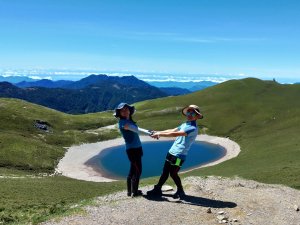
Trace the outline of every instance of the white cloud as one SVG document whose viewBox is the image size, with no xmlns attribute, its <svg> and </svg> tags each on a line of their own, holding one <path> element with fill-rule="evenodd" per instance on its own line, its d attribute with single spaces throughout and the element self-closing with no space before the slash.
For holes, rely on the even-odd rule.
<svg viewBox="0 0 300 225">
<path fill-rule="evenodd" d="M 27 76 L 30 78 L 35 80 L 39 80 L 44 79 L 53 80 L 51 76 L 44 77 L 36 76 Z"/>
<path fill-rule="evenodd" d="M 109 76 L 129 76 L 134 75 L 139 79 L 143 80 L 147 82 L 166 82 L 170 81 L 179 82 L 194 82 L 209 81 L 219 83 L 232 79 L 239 79 L 244 76 L 243 72 L 237 75 L 226 75 L 218 73 L 206 75 L 202 74 L 170 74 L 159 72 L 134 72 L 124 71 L 120 72 L 114 71 L 115 72 L 101 71 L 97 71 L 89 70 L 85 71 L 67 70 L 58 70 L 50 69 L 52 70 L 40 69 L 35 69 L 31 70 L 5 70 L 0 71 L 3 76 L 26 76 L 30 78 L 38 80 L 41 79 L 58 80 L 62 79 L 69 80 L 78 80 L 88 76 L 92 74 L 105 74 Z"/>
</svg>

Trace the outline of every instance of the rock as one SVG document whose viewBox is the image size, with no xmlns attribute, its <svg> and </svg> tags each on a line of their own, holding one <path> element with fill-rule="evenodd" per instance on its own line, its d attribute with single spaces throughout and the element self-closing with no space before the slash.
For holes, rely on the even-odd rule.
<svg viewBox="0 0 300 225">
<path fill-rule="evenodd" d="M 169 191 L 173 191 L 174 190 L 172 186 L 167 185 L 163 185 L 161 190 L 164 192 Z"/>
<path fill-rule="evenodd" d="M 242 187 L 246 186 L 242 184 L 243 183 L 238 183 L 238 186 Z"/>
<path fill-rule="evenodd" d="M 34 127 L 38 129 L 46 132 L 50 132 L 50 129 L 51 125 L 46 121 L 39 120 L 35 120 L 34 123 Z"/>
<path fill-rule="evenodd" d="M 207 213 L 212 213 L 211 208 L 208 208 L 207 211 Z"/>
<path fill-rule="evenodd" d="M 218 214 L 220 215 L 222 215 L 226 212 L 223 211 L 219 211 Z"/>
<path fill-rule="evenodd" d="M 299 211 L 299 206 L 298 205 L 294 205 L 294 207 L 295 211 Z"/>
<path fill-rule="evenodd" d="M 224 220 L 228 221 L 228 217 L 224 215 L 218 215 L 217 218 L 219 221 L 223 221 Z"/>
<path fill-rule="evenodd" d="M 225 217 L 222 215 L 218 215 L 217 218 L 219 220 L 221 220 Z"/>
</svg>

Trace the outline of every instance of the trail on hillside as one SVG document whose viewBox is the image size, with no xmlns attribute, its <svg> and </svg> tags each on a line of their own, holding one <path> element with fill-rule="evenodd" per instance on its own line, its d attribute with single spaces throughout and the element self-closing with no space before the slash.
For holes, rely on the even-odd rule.
<svg viewBox="0 0 300 225">
<path fill-rule="evenodd" d="M 112 194 L 97 198 L 94 205 L 85 207 L 86 215 L 74 215 L 43 223 L 43 225 L 73 225 L 77 224 L 96 225 L 120 224 L 145 225 L 162 224 L 166 225 L 183 224 L 218 224 L 222 223 L 227 224 L 244 224 L 300 225 L 300 214 L 299 210 L 300 200 L 300 191 L 287 187 L 279 185 L 270 185 L 242 179 L 238 178 L 231 179 L 227 178 L 215 177 L 199 178 L 201 177 L 187 177 L 183 182 L 187 196 L 182 200 L 172 198 L 173 191 L 164 192 L 163 197 L 151 198 L 145 196 L 134 198 L 127 197 L 125 191 Z M 142 187 L 144 194 L 153 187 Z"/>
</svg>

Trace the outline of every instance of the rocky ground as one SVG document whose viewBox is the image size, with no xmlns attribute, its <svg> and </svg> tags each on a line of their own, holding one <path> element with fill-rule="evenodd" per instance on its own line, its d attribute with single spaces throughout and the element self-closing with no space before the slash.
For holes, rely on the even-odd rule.
<svg viewBox="0 0 300 225">
<path fill-rule="evenodd" d="M 206 225 L 217 224 L 239 224 L 246 225 L 250 224 L 259 225 L 300 225 L 300 214 L 299 210 L 300 200 L 300 191 L 279 185 L 270 185 L 242 179 L 238 178 L 232 179 L 217 177 L 199 178 L 201 177 L 190 177 L 183 180 L 184 187 L 187 195 L 183 200 L 175 199 L 171 196 L 174 190 L 165 191 L 163 196 L 158 198 L 151 198 L 144 196 L 133 198 L 126 196 L 126 192 L 120 192 L 97 198 L 94 205 L 85 207 L 86 214 L 82 215 L 74 215 L 46 222 L 42 225 L 52 225 L 56 224 L 67 225 L 84 224 L 89 225 L 104 224 L 102 225 L 115 224 L 150 225 L 157 224 L 161 225 L 192 224 L 202 224 Z M 145 193 L 153 187 L 144 187 L 140 189 Z"/>
</svg>

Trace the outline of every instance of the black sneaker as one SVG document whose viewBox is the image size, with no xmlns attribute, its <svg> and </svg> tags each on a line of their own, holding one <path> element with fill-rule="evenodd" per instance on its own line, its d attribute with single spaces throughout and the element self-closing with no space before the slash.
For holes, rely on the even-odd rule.
<svg viewBox="0 0 300 225">
<path fill-rule="evenodd" d="M 178 199 L 176 198 L 183 199 L 185 196 L 185 192 L 182 190 L 177 190 L 177 191 L 173 196 L 174 199 Z"/>
<path fill-rule="evenodd" d="M 161 188 L 156 185 L 155 185 L 153 189 L 149 191 L 147 191 L 147 195 L 152 196 L 162 196 L 162 193 Z"/>
<path fill-rule="evenodd" d="M 136 197 L 144 195 L 143 194 L 141 190 L 136 191 L 138 192 L 132 194 L 132 197 Z"/>
</svg>

